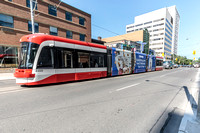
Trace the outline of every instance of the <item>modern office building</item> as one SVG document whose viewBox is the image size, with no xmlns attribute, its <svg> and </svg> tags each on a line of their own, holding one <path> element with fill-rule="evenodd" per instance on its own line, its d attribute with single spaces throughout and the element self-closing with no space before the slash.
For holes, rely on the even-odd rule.
<svg viewBox="0 0 200 133">
<path fill-rule="evenodd" d="M 34 25 L 36 33 L 42 33 L 54 35 L 67 38 L 83 41 L 91 42 L 91 15 L 87 13 L 69 5 L 58 0 L 33 0 L 33 4 L 35 11 L 35 15 L 34 19 L 35 21 Z M 17 55 L 20 44 L 19 41 L 22 36 L 27 34 L 31 34 L 32 28 L 31 22 L 30 5 L 30 0 L 0 0 L 0 55 Z M 1 64 L 1 58 L 0 61 Z"/>
<path fill-rule="evenodd" d="M 166 60 L 170 60 L 172 56 L 170 55 L 175 54 L 177 54 L 178 41 L 179 21 L 180 17 L 175 5 L 170 7 L 162 8 L 145 14 L 138 16 L 135 17 L 135 22 L 126 26 L 126 32 L 129 33 L 134 32 L 140 30 L 146 29 L 148 30 L 150 35 L 149 40 L 149 48 L 155 51 L 156 55 L 161 56 L 163 52 Z"/>
<path fill-rule="evenodd" d="M 116 43 L 116 42 L 125 40 L 131 42 L 139 42 L 144 44 L 145 42 L 143 53 L 149 54 L 149 35 L 148 30 L 139 30 L 141 31 L 136 31 L 129 33 L 121 35 L 110 37 L 101 39 L 104 41 L 108 44 Z"/>
</svg>

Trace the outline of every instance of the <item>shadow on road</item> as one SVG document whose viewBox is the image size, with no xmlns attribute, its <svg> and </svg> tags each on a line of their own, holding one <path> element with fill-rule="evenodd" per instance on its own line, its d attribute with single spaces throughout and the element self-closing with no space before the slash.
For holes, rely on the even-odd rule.
<svg viewBox="0 0 200 133">
<path fill-rule="evenodd" d="M 187 86 L 183 86 L 185 93 L 189 102 L 190 102 L 191 108 L 195 108 L 196 109 L 197 108 L 197 104 L 194 98 L 189 91 Z M 194 114 L 194 111 L 193 112 Z"/>
<path fill-rule="evenodd" d="M 171 111 L 173 112 L 168 113 L 168 117 L 165 122 L 164 126 L 161 128 L 160 133 L 178 133 L 180 124 L 183 116 L 184 114 L 184 110 L 182 110 L 178 108 L 175 108 Z"/>
</svg>

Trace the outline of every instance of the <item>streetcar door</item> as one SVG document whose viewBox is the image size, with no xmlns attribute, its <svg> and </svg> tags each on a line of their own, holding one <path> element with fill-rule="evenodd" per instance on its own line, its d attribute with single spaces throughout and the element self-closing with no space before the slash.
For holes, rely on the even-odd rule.
<svg viewBox="0 0 200 133">
<path fill-rule="evenodd" d="M 46 84 L 47 83 L 54 83 L 56 82 L 55 73 L 54 64 L 55 66 L 54 59 L 54 41 L 45 41 L 47 42 L 43 42 L 45 43 L 40 45 L 43 46 L 39 48 L 38 53 L 38 58 L 37 56 L 36 61 L 35 80 L 37 82 L 41 82 Z"/>
<path fill-rule="evenodd" d="M 109 47 L 107 50 L 107 75 L 110 76 L 111 76 L 112 60 L 111 49 Z"/>
</svg>

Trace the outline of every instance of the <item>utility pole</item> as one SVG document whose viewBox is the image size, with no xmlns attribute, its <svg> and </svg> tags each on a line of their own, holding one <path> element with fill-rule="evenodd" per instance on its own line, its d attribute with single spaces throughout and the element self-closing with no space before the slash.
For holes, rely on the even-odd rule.
<svg viewBox="0 0 200 133">
<path fill-rule="evenodd" d="M 32 30 L 32 34 L 36 33 L 35 32 L 34 20 L 34 16 L 33 5 L 33 0 L 30 0 L 30 4 L 31 18 Z"/>
</svg>

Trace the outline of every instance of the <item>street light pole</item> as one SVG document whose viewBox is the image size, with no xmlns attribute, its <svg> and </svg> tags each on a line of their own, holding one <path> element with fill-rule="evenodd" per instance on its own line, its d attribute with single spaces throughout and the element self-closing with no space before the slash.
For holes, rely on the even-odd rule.
<svg viewBox="0 0 200 133">
<path fill-rule="evenodd" d="M 33 4 L 33 0 L 30 0 L 30 6 L 31 16 L 31 20 L 32 30 L 32 34 L 36 33 L 35 32 L 35 30 L 34 26 L 35 28 L 34 23 L 34 17 Z"/>
</svg>

